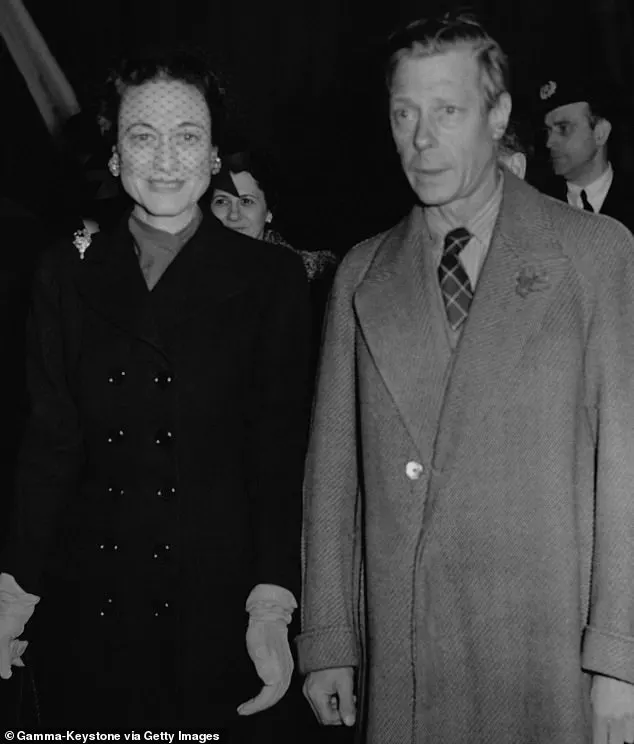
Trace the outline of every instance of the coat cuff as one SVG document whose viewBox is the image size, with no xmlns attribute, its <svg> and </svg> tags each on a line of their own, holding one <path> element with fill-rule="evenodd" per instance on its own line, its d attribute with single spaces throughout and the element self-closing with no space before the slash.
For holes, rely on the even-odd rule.
<svg viewBox="0 0 634 744">
<path fill-rule="evenodd" d="M 295 641 L 297 646 L 299 671 L 304 674 L 322 669 L 345 667 L 356 667 L 359 663 L 357 648 L 357 642 L 354 632 L 348 627 L 335 626 L 316 630 L 310 630 L 299 635 Z"/>
<path fill-rule="evenodd" d="M 604 631 L 591 627 L 586 627 L 584 638 L 582 656 L 582 667 L 585 671 L 615 678 L 634 685 L 634 637 L 624 636 Z"/>
</svg>

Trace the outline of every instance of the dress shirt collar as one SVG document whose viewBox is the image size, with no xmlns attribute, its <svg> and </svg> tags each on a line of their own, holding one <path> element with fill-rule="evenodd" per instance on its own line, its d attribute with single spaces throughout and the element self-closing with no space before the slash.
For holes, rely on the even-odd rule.
<svg viewBox="0 0 634 744">
<path fill-rule="evenodd" d="M 585 188 L 586 195 L 595 212 L 599 212 L 604 202 L 612 182 L 614 174 L 611 164 L 609 163 L 607 168 L 595 181 L 584 187 L 578 185 L 571 182 L 567 182 L 568 196 L 568 201 L 571 205 L 583 208 L 581 197 L 581 191 Z"/>
</svg>

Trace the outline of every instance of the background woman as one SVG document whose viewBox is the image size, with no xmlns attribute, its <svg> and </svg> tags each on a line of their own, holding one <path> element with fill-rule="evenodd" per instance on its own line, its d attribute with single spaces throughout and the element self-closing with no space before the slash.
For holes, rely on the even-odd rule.
<svg viewBox="0 0 634 744">
<path fill-rule="evenodd" d="M 18 590 L 42 597 L 25 635 L 33 641 L 25 657 L 37 684 L 41 725 L 91 730 L 108 727 L 147 729 L 203 727 L 207 731 L 227 729 L 224 740 L 250 741 L 247 730 L 272 711 L 241 719 L 235 710 L 263 687 L 249 654 L 274 648 L 288 677 L 286 630 L 299 590 L 298 548 L 307 400 L 306 389 L 309 315 L 306 283 L 300 260 L 290 251 L 273 245 L 267 251 L 237 232 L 228 232 L 196 206 L 220 160 L 211 139 L 222 116 L 222 93 L 214 76 L 191 54 L 129 60 L 110 78 L 101 124 L 113 144 L 109 166 L 135 205 L 113 232 L 79 232 L 47 254 L 36 277 L 28 336 L 28 359 L 32 412 L 19 463 L 16 528 L 0 567 L 9 597 L 21 602 Z M 283 691 L 273 674 L 261 704 L 241 709 L 243 713 L 272 704 Z M 0 604 L 0 646 L 7 626 Z M 244 645 L 249 620 L 249 651 Z"/>
<path fill-rule="evenodd" d="M 336 255 L 328 250 L 310 251 L 298 250 L 291 245 L 274 226 L 275 216 L 280 209 L 280 195 L 279 176 L 270 156 L 262 150 L 250 148 L 242 142 L 239 150 L 236 144 L 228 145 L 228 150 L 223 153 L 222 167 L 212 179 L 210 191 L 211 197 L 211 211 L 226 227 L 264 242 L 283 246 L 301 256 L 310 286 L 313 320 L 313 361 L 315 361 L 321 334 L 322 317 L 337 263 Z"/>
</svg>

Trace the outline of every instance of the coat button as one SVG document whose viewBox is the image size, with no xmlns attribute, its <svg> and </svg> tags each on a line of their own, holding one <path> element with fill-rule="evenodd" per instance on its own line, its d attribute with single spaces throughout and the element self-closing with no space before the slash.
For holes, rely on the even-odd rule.
<svg viewBox="0 0 634 744">
<path fill-rule="evenodd" d="M 173 435 L 172 431 L 168 430 L 160 430 L 156 432 L 154 439 L 156 445 L 165 447 L 172 443 Z"/>
<path fill-rule="evenodd" d="M 153 616 L 157 618 L 171 614 L 173 608 L 171 602 L 167 600 L 162 600 L 153 603 Z"/>
<path fill-rule="evenodd" d="M 119 548 L 118 544 L 108 540 L 103 540 L 97 544 L 98 550 L 105 553 L 112 553 L 117 552 Z"/>
<path fill-rule="evenodd" d="M 167 372 L 162 371 L 155 374 L 153 381 L 159 388 L 163 390 L 167 388 L 173 381 L 173 375 Z"/>
<path fill-rule="evenodd" d="M 114 499 L 118 499 L 123 497 L 125 494 L 125 490 L 113 484 L 112 484 L 107 487 L 107 491 L 108 495 Z"/>
<path fill-rule="evenodd" d="M 168 558 L 171 551 L 171 545 L 166 543 L 162 543 L 155 546 L 153 554 L 153 559 Z"/>
<path fill-rule="evenodd" d="M 117 386 L 121 385 L 125 381 L 126 374 L 125 370 L 120 369 L 116 369 L 109 372 L 108 377 L 108 383 L 112 385 Z"/>
<path fill-rule="evenodd" d="M 423 466 L 419 462 L 411 461 L 407 463 L 405 470 L 407 477 L 411 480 L 418 480 L 424 472 Z"/>
<path fill-rule="evenodd" d="M 175 497 L 176 493 L 176 489 L 173 487 L 162 487 L 157 489 L 156 494 L 158 498 L 167 500 Z"/>
<path fill-rule="evenodd" d="M 107 435 L 107 442 L 111 444 L 118 443 L 122 441 L 124 437 L 124 431 L 121 429 L 114 430 L 110 430 Z"/>
<path fill-rule="evenodd" d="M 104 603 L 100 609 L 98 613 L 100 617 L 105 617 L 111 614 L 113 610 L 114 606 L 114 598 L 109 596 L 105 598 Z"/>
</svg>

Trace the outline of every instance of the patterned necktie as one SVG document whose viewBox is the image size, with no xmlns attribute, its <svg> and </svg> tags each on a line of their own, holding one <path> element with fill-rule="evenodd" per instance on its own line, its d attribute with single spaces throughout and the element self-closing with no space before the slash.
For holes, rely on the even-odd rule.
<svg viewBox="0 0 634 744">
<path fill-rule="evenodd" d="M 581 190 L 580 194 L 582 203 L 583 205 L 583 209 L 590 212 L 594 212 L 594 210 L 592 206 L 587 197 L 586 191 L 585 190 Z"/>
<path fill-rule="evenodd" d="M 443 253 L 438 270 L 439 283 L 446 310 L 449 323 L 454 331 L 458 329 L 466 319 L 473 296 L 473 292 L 468 275 L 459 259 L 459 255 L 472 237 L 467 228 L 461 227 L 453 230 L 445 236 Z"/>
</svg>

